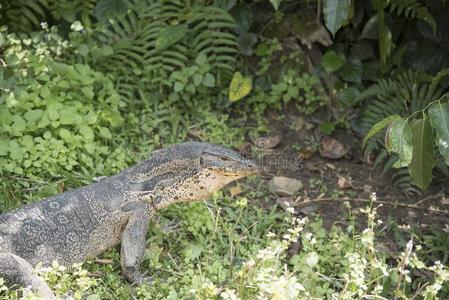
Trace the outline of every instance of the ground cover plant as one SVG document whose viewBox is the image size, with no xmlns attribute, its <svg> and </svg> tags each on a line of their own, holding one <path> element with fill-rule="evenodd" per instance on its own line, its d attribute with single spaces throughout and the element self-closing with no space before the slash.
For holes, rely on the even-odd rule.
<svg viewBox="0 0 449 300">
<path fill-rule="evenodd" d="M 447 5 L 444 1 L 286 1 L 249 1 L 105 0 L 49 1 L 4 1 L 0 5 L 0 213 L 49 196 L 85 185 L 116 173 L 145 158 L 153 150 L 189 139 L 223 144 L 258 159 L 268 174 L 239 182 L 212 197 L 208 202 L 176 205 L 163 210 L 151 221 L 142 269 L 155 279 L 152 285 L 132 286 L 121 277 L 119 249 L 112 249 L 98 258 L 73 266 L 35 267 L 59 296 L 77 299 L 448 299 L 449 295 L 448 240 L 448 120 Z M 280 194 L 266 183 L 278 174 L 300 180 L 302 188 L 290 195 Z M 0 278 L 0 299 L 35 299 L 39 297 L 24 287 L 10 287 Z"/>
</svg>

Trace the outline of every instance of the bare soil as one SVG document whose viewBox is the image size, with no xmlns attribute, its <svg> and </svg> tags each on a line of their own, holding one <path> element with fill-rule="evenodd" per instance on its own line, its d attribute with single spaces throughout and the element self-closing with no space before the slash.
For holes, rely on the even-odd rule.
<svg viewBox="0 0 449 300">
<path fill-rule="evenodd" d="M 378 202 L 374 205 L 382 204 L 378 209 L 378 217 L 386 224 L 407 225 L 424 228 L 433 225 L 443 228 L 449 224 L 449 198 L 448 183 L 434 182 L 428 191 L 422 192 L 416 188 L 414 192 L 405 193 L 392 184 L 391 174 L 382 174 L 381 170 L 374 168 L 363 160 L 361 145 L 361 140 L 348 130 L 337 129 L 329 136 L 350 149 L 345 156 L 338 159 L 325 158 L 320 154 L 319 147 L 320 142 L 325 136 L 319 128 L 319 124 L 323 121 L 316 117 L 303 117 L 291 114 L 287 111 L 282 115 L 274 112 L 270 114 L 275 134 L 281 137 L 280 143 L 272 149 L 259 149 L 259 159 L 268 174 L 264 177 L 267 181 L 273 176 L 285 176 L 301 180 L 304 186 L 298 194 L 293 197 L 282 198 L 278 197 L 276 201 L 282 206 L 282 202 L 286 201 L 293 206 L 298 214 L 305 215 L 320 215 L 323 219 L 325 226 L 347 223 L 348 207 L 344 205 L 345 200 L 349 202 L 353 212 L 357 213 L 360 208 L 364 208 L 370 204 L 370 194 L 376 193 Z M 343 185 L 338 185 L 339 178 Z M 250 143 L 255 144 L 253 138 Z M 364 219 L 359 221 L 364 224 Z"/>
</svg>

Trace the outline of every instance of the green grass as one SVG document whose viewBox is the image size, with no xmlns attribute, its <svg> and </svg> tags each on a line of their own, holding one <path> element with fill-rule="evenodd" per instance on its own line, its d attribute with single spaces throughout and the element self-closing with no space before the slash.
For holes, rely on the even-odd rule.
<svg viewBox="0 0 449 300">
<path fill-rule="evenodd" d="M 56 293 L 79 299 L 167 299 L 363 299 L 370 295 L 375 299 L 410 299 L 416 294 L 419 299 L 445 299 L 449 294 L 449 270 L 435 260 L 441 258 L 434 245 L 436 234 L 431 232 L 411 240 L 410 232 L 400 231 L 398 236 L 408 243 L 399 247 L 400 251 L 396 259 L 377 249 L 380 233 L 375 202 L 360 213 L 368 220 L 367 228 L 357 228 L 354 216 L 349 208 L 347 218 L 351 225 L 345 228 L 333 227 L 328 230 L 324 229 L 320 220 L 299 219 L 274 206 L 268 210 L 261 208 L 262 201 L 270 203 L 273 199 L 257 177 L 242 183 L 244 194 L 233 198 L 224 193 L 217 193 L 210 201 L 190 204 L 175 205 L 162 211 L 152 220 L 148 235 L 142 271 L 154 278 L 154 284 L 135 287 L 126 282 L 121 275 L 118 249 L 113 249 L 101 256 L 99 262 L 89 261 L 68 269 L 55 265 L 41 273 Z M 18 299 L 23 290 L 8 290 L 0 284 L 0 299 Z M 288 254 L 293 244 L 300 241 L 301 247 L 294 255 Z M 27 299 L 32 299 L 33 295 L 29 294 Z"/>
</svg>

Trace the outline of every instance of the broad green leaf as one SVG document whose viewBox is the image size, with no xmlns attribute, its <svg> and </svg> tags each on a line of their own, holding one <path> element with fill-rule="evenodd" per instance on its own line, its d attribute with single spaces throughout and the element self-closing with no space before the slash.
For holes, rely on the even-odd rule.
<svg viewBox="0 0 449 300">
<path fill-rule="evenodd" d="M 432 127 L 436 130 L 437 145 L 440 152 L 444 159 L 446 164 L 449 165 L 449 103 L 445 103 L 437 102 L 429 107 L 428 113 Z"/>
<path fill-rule="evenodd" d="M 203 75 L 199 73 L 195 73 L 193 76 L 193 82 L 195 86 L 199 86 L 201 83 L 203 79 Z"/>
<path fill-rule="evenodd" d="M 335 71 L 339 69 L 344 65 L 346 60 L 343 54 L 337 54 L 335 51 L 331 50 L 326 52 L 322 58 L 322 59 L 321 63 L 327 73 L 330 73 Z"/>
<path fill-rule="evenodd" d="M 4 105 L 0 105 L 0 124 L 5 125 L 9 125 L 11 121 L 12 118 L 12 114 L 9 112 L 8 108 Z"/>
<path fill-rule="evenodd" d="M 434 150 L 434 143 L 431 125 L 428 117 L 415 121 L 412 126 L 412 130 L 413 150 L 412 159 L 409 166 L 409 172 L 415 184 L 422 190 L 426 190 L 432 179 L 432 171 L 435 165 Z"/>
<path fill-rule="evenodd" d="M 207 73 L 204 77 L 202 81 L 202 84 L 207 87 L 214 87 L 215 85 L 215 78 L 211 73 Z"/>
<path fill-rule="evenodd" d="M 167 49 L 169 47 L 176 43 L 180 40 L 186 35 L 187 31 L 187 26 L 185 25 L 179 25 L 177 26 L 173 26 L 167 27 L 160 31 L 155 43 L 156 49 L 161 50 Z"/>
<path fill-rule="evenodd" d="M 229 98 L 231 102 L 234 102 L 239 100 L 243 98 L 248 95 L 251 91 L 252 87 L 252 79 L 249 77 L 245 77 L 239 72 L 235 72 L 231 81 L 229 89 Z"/>
<path fill-rule="evenodd" d="M 174 87 L 174 91 L 177 93 L 183 90 L 184 88 L 184 84 L 178 81 L 176 83 L 175 81 Z"/>
<path fill-rule="evenodd" d="M 363 147 L 367 141 L 376 134 L 383 129 L 388 126 L 393 122 L 402 118 L 400 116 L 396 114 L 397 115 L 391 115 L 385 118 L 374 125 L 372 126 L 363 140 Z"/>
<path fill-rule="evenodd" d="M 412 132 L 408 120 L 401 118 L 391 123 L 387 129 L 385 140 L 385 144 L 387 149 L 390 153 L 392 152 L 398 154 L 398 161 L 392 166 L 396 168 L 406 167 L 410 164 L 412 157 L 412 152 L 413 148 L 412 143 Z"/>
<path fill-rule="evenodd" d="M 72 143 L 73 141 L 73 136 L 70 131 L 64 128 L 61 128 L 59 132 L 59 134 L 61 137 L 62 138 L 68 143 Z"/>
<path fill-rule="evenodd" d="M 0 156 L 6 156 L 8 154 L 9 148 L 9 139 L 5 137 L 0 137 Z"/>
<path fill-rule="evenodd" d="M 19 115 L 14 115 L 12 118 L 13 123 L 12 124 L 10 128 L 10 133 L 15 136 L 20 136 L 26 129 L 26 123 L 24 119 Z"/>
<path fill-rule="evenodd" d="M 112 135 L 109 129 L 105 127 L 101 127 L 100 126 L 99 131 L 100 136 L 106 139 L 111 139 L 112 137 Z"/>
<path fill-rule="evenodd" d="M 94 133 L 92 129 L 90 127 L 86 126 L 81 126 L 79 130 L 80 133 L 86 140 L 91 141 L 94 139 Z"/>
<path fill-rule="evenodd" d="M 61 111 L 60 112 L 60 121 L 62 125 L 66 125 L 81 124 L 82 122 L 82 118 L 81 116 L 75 108 L 71 107 L 68 108 Z"/>
<path fill-rule="evenodd" d="M 195 60 L 196 64 L 201 65 L 199 66 L 206 64 L 207 62 L 207 58 L 206 54 L 202 53 L 200 53 Z"/>
<path fill-rule="evenodd" d="M 24 115 L 24 117 L 28 122 L 33 123 L 37 122 L 42 116 L 43 114 L 43 110 L 39 109 L 34 109 L 36 110 L 28 110 Z"/>
<path fill-rule="evenodd" d="M 350 6 L 351 2 L 350 0 L 325 0 L 324 3 L 323 10 L 326 27 L 330 30 L 333 35 L 340 29 L 347 18 L 350 10 Z"/>
</svg>

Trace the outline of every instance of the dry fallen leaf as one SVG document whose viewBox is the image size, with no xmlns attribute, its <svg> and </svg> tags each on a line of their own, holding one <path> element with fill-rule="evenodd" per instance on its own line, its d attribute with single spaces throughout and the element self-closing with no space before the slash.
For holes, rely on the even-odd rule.
<svg viewBox="0 0 449 300">
<path fill-rule="evenodd" d="M 344 145 L 335 139 L 330 137 L 324 137 L 321 141 L 319 150 L 322 157 L 333 159 L 338 159 L 343 157 L 347 154 L 349 150 L 347 146 Z"/>
</svg>

